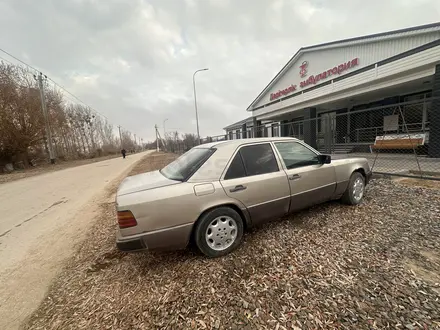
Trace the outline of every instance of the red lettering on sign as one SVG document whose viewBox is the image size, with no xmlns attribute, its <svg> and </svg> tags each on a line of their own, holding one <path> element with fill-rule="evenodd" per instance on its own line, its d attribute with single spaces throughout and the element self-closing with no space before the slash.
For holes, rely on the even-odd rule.
<svg viewBox="0 0 440 330">
<path fill-rule="evenodd" d="M 337 73 L 339 74 L 343 72 L 344 70 L 344 64 L 342 64 L 338 66 L 337 71 L 338 69 Z M 346 63 L 345 66 L 346 68 Z"/>
<path fill-rule="evenodd" d="M 276 91 L 278 92 L 272 93 L 270 95 L 270 101 L 278 99 L 281 96 L 289 94 L 293 92 L 297 89 L 297 85 L 292 85 L 282 90 Z"/>
<path fill-rule="evenodd" d="M 317 83 L 322 80 L 326 79 L 332 75 L 336 75 L 341 74 L 345 71 L 351 68 L 359 65 L 359 58 L 355 58 L 351 60 L 338 65 L 319 74 L 309 76 L 307 79 L 300 82 L 299 87 L 303 88 L 309 85 L 313 85 Z M 292 85 L 277 92 L 270 94 L 270 101 L 275 100 L 282 95 L 286 95 L 296 91 L 298 85 Z M 308 62 L 304 61 L 301 68 L 306 72 L 305 68 L 310 64 Z"/>
</svg>

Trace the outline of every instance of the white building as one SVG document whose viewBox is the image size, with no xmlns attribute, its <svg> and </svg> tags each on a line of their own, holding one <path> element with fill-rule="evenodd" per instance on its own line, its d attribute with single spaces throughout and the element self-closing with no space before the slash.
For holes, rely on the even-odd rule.
<svg viewBox="0 0 440 330">
<path fill-rule="evenodd" d="M 330 145 L 347 145 L 360 151 L 373 143 L 378 136 L 394 133 L 397 137 L 404 132 L 423 133 L 429 147 L 424 150 L 431 156 L 440 158 L 440 22 L 411 28 L 354 38 L 301 48 L 259 94 L 246 110 L 252 114 L 249 118 L 226 127 L 227 138 L 258 136 L 295 136 L 320 149 Z"/>
</svg>

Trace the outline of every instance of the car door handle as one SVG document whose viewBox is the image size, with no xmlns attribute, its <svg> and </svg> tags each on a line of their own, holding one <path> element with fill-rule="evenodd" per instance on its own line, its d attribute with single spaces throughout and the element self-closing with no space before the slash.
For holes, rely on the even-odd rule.
<svg viewBox="0 0 440 330">
<path fill-rule="evenodd" d="M 242 185 L 239 185 L 235 186 L 236 187 L 230 189 L 229 191 L 232 192 L 236 192 L 241 191 L 246 189 L 247 187 Z"/>
<path fill-rule="evenodd" d="M 288 178 L 290 180 L 296 180 L 301 178 L 302 177 L 298 174 L 291 174 L 293 175 L 289 175 Z"/>
</svg>

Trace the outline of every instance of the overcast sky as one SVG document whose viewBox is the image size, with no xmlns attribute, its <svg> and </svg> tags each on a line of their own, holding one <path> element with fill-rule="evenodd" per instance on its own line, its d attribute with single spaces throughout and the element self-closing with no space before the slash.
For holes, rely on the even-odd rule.
<svg viewBox="0 0 440 330">
<path fill-rule="evenodd" d="M 1 30 L 0 47 L 38 68 L 90 105 L 107 116 L 113 124 L 122 126 L 145 139 L 153 139 L 155 123 L 162 127 L 164 119 L 169 118 L 165 127 L 182 132 L 196 132 L 192 79 L 193 72 L 198 69 L 208 67 L 209 71 L 199 73 L 196 78 L 201 136 L 222 134 L 224 126 L 249 116 L 246 108 L 296 51 L 301 47 L 319 43 L 440 21 L 440 0 L 265 0 L 19 0 L 0 0 Z"/>
</svg>

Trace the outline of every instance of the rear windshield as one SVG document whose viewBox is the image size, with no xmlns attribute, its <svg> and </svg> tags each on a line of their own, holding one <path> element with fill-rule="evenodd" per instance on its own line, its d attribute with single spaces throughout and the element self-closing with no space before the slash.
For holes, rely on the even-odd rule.
<svg viewBox="0 0 440 330">
<path fill-rule="evenodd" d="M 168 179 L 180 181 L 186 181 L 191 175 L 195 173 L 200 166 L 212 155 L 215 149 L 207 148 L 193 148 L 162 169 L 160 170 L 161 174 L 168 178 Z"/>
</svg>

